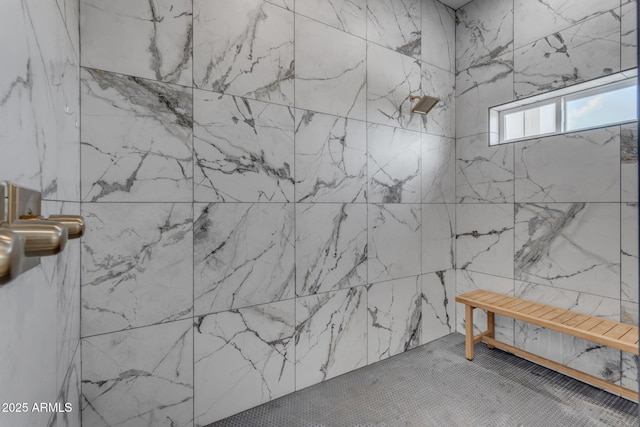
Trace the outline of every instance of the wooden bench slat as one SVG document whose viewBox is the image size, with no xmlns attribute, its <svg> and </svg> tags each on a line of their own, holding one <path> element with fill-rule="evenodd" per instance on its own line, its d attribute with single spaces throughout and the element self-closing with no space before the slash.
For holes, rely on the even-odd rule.
<svg viewBox="0 0 640 427">
<path fill-rule="evenodd" d="M 629 325 L 621 324 L 617 324 L 617 325 L 606 333 L 603 335 L 608 336 L 614 338 L 619 339 L 633 328 Z"/>
<path fill-rule="evenodd" d="M 567 310 L 564 314 L 552 320 L 556 321 L 561 324 L 566 324 L 566 322 L 572 319 L 577 316 L 578 316 L 579 313 L 574 312 L 570 311 Z"/>
<path fill-rule="evenodd" d="M 604 334 L 614 328 L 617 324 L 617 322 L 615 322 L 608 320 L 603 320 L 602 322 L 595 327 L 590 330 L 591 333 L 599 335 L 606 335 Z"/>
<path fill-rule="evenodd" d="M 568 326 L 577 326 L 586 321 L 592 318 L 592 316 L 585 315 L 583 314 L 577 314 L 579 315 L 563 323 Z"/>
<path fill-rule="evenodd" d="M 634 344 L 638 341 L 638 332 L 637 328 L 632 327 L 629 331 L 619 338 L 622 341 L 627 343 Z"/>
<path fill-rule="evenodd" d="M 519 311 L 524 314 L 529 314 L 538 310 L 542 309 L 544 306 L 544 305 L 536 303 L 534 303 L 530 306 L 525 308 Z"/>
<path fill-rule="evenodd" d="M 543 315 L 539 316 L 540 319 L 547 320 L 551 320 L 567 312 L 565 311 L 567 310 L 556 308 L 551 311 Z"/>
</svg>

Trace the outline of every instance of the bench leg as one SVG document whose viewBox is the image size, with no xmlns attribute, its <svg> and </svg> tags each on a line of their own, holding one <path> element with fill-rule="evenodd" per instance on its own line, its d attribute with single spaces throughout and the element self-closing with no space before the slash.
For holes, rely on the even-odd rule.
<svg viewBox="0 0 640 427">
<path fill-rule="evenodd" d="M 488 333 L 487 337 L 495 339 L 495 313 L 491 312 L 487 312 L 487 329 Z M 488 349 L 492 349 L 495 347 L 492 345 L 487 344 Z"/>
<path fill-rule="evenodd" d="M 465 305 L 465 309 L 466 343 L 466 358 L 469 360 L 473 360 L 474 356 L 474 346 L 473 313 L 473 309 L 475 308 L 469 305 Z"/>
</svg>

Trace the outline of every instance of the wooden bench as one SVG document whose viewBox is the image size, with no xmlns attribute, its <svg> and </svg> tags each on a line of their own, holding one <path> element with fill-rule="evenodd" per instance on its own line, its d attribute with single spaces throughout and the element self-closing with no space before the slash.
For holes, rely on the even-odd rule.
<svg viewBox="0 0 640 427">
<path fill-rule="evenodd" d="M 639 331 L 638 327 L 583 314 L 484 290 L 476 290 L 456 297 L 456 301 L 465 305 L 466 339 L 466 359 L 473 360 L 474 354 L 474 345 L 480 342 L 486 343 L 489 348 L 495 347 L 580 380 L 637 402 L 639 394 L 632 390 L 512 346 L 495 340 L 495 313 L 512 318 L 610 347 L 638 355 L 638 345 Z M 487 311 L 487 330 L 474 336 L 473 325 L 473 311 L 476 307 Z"/>
</svg>

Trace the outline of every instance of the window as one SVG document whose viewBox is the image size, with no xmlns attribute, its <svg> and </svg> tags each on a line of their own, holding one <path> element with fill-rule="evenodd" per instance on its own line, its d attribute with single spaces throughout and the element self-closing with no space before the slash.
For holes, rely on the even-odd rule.
<svg viewBox="0 0 640 427">
<path fill-rule="evenodd" d="M 490 108 L 490 145 L 513 142 L 538 137 L 565 133 L 631 122 L 637 120 L 637 83 L 636 70 L 631 70 L 525 99 Z"/>
</svg>

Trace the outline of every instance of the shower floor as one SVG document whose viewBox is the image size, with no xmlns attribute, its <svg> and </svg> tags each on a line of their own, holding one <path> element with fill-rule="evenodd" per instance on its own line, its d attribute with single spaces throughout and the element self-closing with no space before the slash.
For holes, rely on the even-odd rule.
<svg viewBox="0 0 640 427">
<path fill-rule="evenodd" d="M 429 344 L 283 397 L 210 425 L 218 427 L 227 426 L 241 427 L 338 426 L 408 426 L 425 427 L 484 426 L 535 427 L 638 426 L 638 405 L 629 401 L 496 349 L 490 350 L 483 344 L 475 346 L 475 359 L 471 363 L 464 358 L 464 335 L 452 334 Z"/>
</svg>

